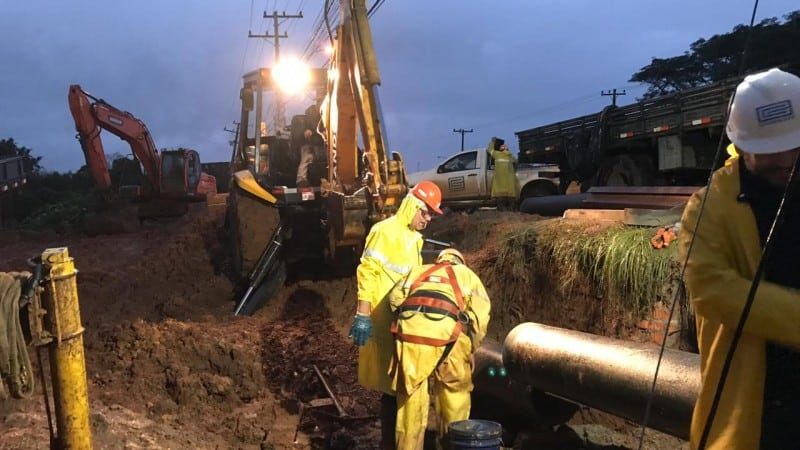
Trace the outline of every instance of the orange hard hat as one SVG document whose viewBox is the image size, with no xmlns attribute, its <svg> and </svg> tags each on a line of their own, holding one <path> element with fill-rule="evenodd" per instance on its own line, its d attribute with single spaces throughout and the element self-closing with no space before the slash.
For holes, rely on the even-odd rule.
<svg viewBox="0 0 800 450">
<path fill-rule="evenodd" d="M 443 214 L 440 208 L 442 196 L 441 191 L 437 185 L 430 181 L 420 181 L 409 193 L 427 205 L 431 210 L 437 214 Z"/>
</svg>

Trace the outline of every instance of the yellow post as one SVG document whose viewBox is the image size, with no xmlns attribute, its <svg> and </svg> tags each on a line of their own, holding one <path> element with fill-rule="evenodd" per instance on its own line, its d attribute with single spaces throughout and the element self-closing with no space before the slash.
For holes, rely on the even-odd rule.
<svg viewBox="0 0 800 450">
<path fill-rule="evenodd" d="M 84 330 L 81 324 L 76 279 L 77 271 L 66 247 L 46 249 L 42 255 L 45 279 L 42 303 L 47 313 L 44 318 L 46 329 L 53 335 L 53 341 L 48 345 L 53 389 L 57 428 L 57 439 L 56 444 L 59 449 L 80 450 L 92 448 L 87 381 L 82 334 Z"/>
</svg>

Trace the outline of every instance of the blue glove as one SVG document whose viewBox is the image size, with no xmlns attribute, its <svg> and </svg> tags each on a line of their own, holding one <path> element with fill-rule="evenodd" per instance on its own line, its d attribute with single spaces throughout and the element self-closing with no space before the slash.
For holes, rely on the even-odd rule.
<svg viewBox="0 0 800 450">
<path fill-rule="evenodd" d="M 372 322 L 370 316 L 358 314 L 355 317 L 349 333 L 349 337 L 353 338 L 354 343 L 359 346 L 364 346 L 371 335 L 372 329 Z"/>
</svg>

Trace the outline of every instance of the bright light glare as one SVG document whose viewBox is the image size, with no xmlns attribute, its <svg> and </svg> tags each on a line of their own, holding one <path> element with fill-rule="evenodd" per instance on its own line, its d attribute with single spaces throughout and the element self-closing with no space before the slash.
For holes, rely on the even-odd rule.
<svg viewBox="0 0 800 450">
<path fill-rule="evenodd" d="M 307 64 L 295 58 L 282 58 L 272 71 L 272 75 L 273 79 L 281 91 L 289 95 L 295 95 L 301 92 L 310 84 L 311 76 L 310 69 Z"/>
<path fill-rule="evenodd" d="M 332 55 L 334 50 L 332 45 L 328 44 L 324 47 L 324 51 L 326 55 Z"/>
</svg>

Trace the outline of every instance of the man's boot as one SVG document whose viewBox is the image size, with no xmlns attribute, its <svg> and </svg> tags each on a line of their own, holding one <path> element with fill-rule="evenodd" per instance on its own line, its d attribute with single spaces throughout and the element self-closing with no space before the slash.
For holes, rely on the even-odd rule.
<svg viewBox="0 0 800 450">
<path fill-rule="evenodd" d="M 397 397 L 386 394 L 382 394 L 380 401 L 380 411 L 379 415 L 381 428 L 381 443 L 380 448 L 383 450 L 395 450 L 395 440 L 397 413 Z"/>
</svg>

